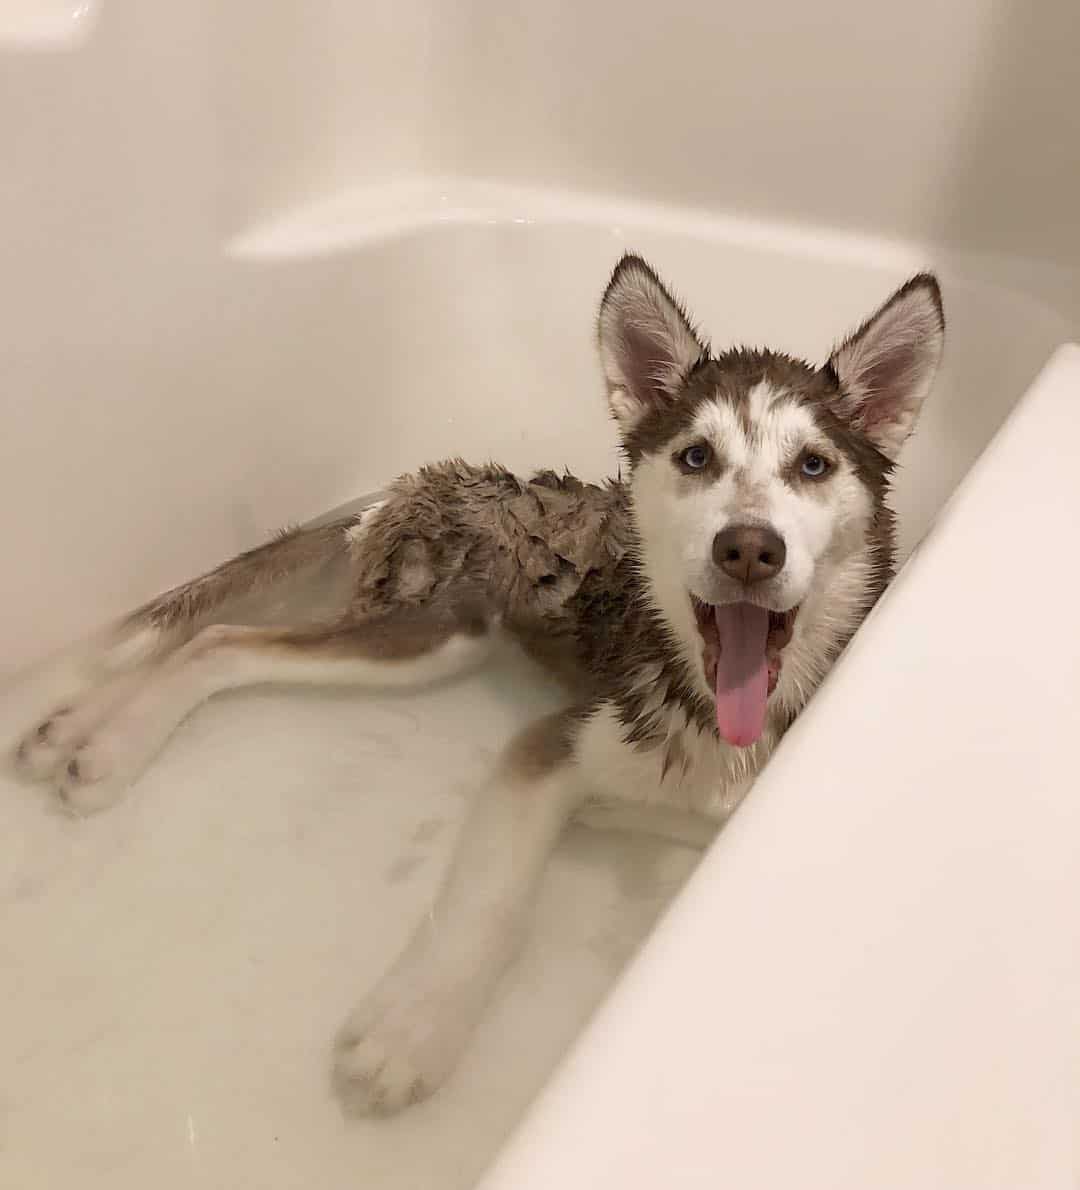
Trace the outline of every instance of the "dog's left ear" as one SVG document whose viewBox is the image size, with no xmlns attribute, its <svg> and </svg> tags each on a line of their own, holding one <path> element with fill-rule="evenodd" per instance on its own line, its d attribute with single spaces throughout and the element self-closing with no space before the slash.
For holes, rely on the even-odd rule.
<svg viewBox="0 0 1080 1190">
<path fill-rule="evenodd" d="M 931 274 L 920 274 L 903 285 L 875 314 L 833 352 L 828 364 L 839 382 L 840 394 L 836 402 L 837 412 L 867 436 L 890 459 L 895 461 L 904 442 L 913 430 L 922 404 L 930 389 L 941 358 L 944 339 L 944 316 L 939 284 Z"/>
<path fill-rule="evenodd" d="M 632 429 L 648 411 L 672 402 L 690 370 L 709 352 L 699 340 L 685 313 L 654 272 L 639 256 L 625 255 L 617 265 L 601 303 L 598 322 L 599 353 L 606 381 L 610 408 L 624 434 Z"/>
</svg>

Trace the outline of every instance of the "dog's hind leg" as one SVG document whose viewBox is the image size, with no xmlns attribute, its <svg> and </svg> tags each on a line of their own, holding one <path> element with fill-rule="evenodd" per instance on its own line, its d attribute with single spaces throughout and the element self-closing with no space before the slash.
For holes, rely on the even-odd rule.
<svg viewBox="0 0 1080 1190">
<path fill-rule="evenodd" d="M 438 900 L 394 966 L 349 1018 L 337 1041 L 333 1079 L 346 1110 L 359 1114 L 387 1114 L 431 1094 L 452 1070 L 481 1017 L 499 977 L 518 949 L 539 879 L 561 831 L 581 801 L 583 790 L 573 758 L 575 723 L 573 712 L 563 712 L 535 722 L 512 743 L 487 786 L 480 794 L 465 823 Z"/>
<path fill-rule="evenodd" d="M 367 620 L 326 629 L 303 630 L 222 625 L 208 626 L 144 675 L 134 691 L 119 701 L 112 696 L 112 683 L 70 713 L 75 722 L 57 726 L 68 742 L 67 751 L 55 740 L 56 763 L 52 775 L 63 801 L 81 813 L 108 807 L 133 782 L 179 724 L 196 706 L 217 692 L 257 684 L 330 685 L 393 688 L 425 684 L 453 676 L 479 663 L 489 650 L 493 621 L 481 606 L 465 603 L 455 607 L 402 608 Z M 80 719 L 88 729 L 80 732 Z"/>
<path fill-rule="evenodd" d="M 51 775 L 71 750 L 138 690 L 171 655 L 212 624 L 297 626 L 338 621 L 349 607 L 357 564 L 355 540 L 365 518 L 350 517 L 318 528 L 288 532 L 157 598 L 109 626 L 72 651 L 58 703 L 19 740 L 15 754 L 16 767 L 25 775 L 38 780 Z"/>
<path fill-rule="evenodd" d="M 343 615 L 351 599 L 357 527 L 363 525 L 364 516 L 338 520 L 319 527 L 283 531 L 268 542 L 231 559 L 210 572 L 158 596 L 101 633 L 103 669 L 111 673 L 162 658 L 211 624 L 300 626 L 306 624 L 335 622 Z"/>
</svg>

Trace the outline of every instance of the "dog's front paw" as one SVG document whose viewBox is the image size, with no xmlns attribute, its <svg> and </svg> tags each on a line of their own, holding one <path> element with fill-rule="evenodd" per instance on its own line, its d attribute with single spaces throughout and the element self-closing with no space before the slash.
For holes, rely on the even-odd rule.
<svg viewBox="0 0 1080 1190">
<path fill-rule="evenodd" d="M 353 1014 L 340 1033 L 335 1046 L 333 1075 L 335 1088 L 346 1112 L 356 1115 L 389 1115 L 423 1100 L 436 1091 L 454 1067 L 469 1038 L 476 1019 L 475 1006 L 462 997 L 460 989 L 448 996 L 414 984 L 404 986 L 392 978 Z M 394 984 L 406 994 L 399 999 L 391 989 Z"/>
<path fill-rule="evenodd" d="M 345 1111 L 353 1115 L 389 1115 L 426 1098 L 435 1090 L 440 1080 L 423 1067 L 423 1059 L 415 1040 L 394 1028 L 376 1026 L 360 1037 L 339 1041 L 336 1047 L 333 1072 L 335 1089 Z"/>
</svg>

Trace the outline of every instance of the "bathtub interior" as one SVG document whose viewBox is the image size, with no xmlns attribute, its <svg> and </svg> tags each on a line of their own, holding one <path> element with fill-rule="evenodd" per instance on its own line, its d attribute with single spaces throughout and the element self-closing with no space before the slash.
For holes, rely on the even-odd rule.
<svg viewBox="0 0 1080 1190">
<path fill-rule="evenodd" d="M 558 698 L 529 664 L 508 649 L 491 671 L 443 689 L 400 698 L 252 691 L 215 700 L 190 719 L 123 806 L 95 820 L 69 821 L 42 794 L 3 780 L 4 837 L 20 840 L 5 870 L 5 947 L 21 978 L 4 988 L 5 1067 L 17 1072 L 17 1093 L 9 1097 L 7 1167 L 20 1186 L 59 1184 L 80 1172 L 83 1186 L 206 1176 L 225 1184 L 289 1185 L 316 1175 L 326 1184 L 468 1186 L 475 1179 L 699 857 L 693 849 L 575 830 L 557 855 L 526 955 L 507 982 L 460 1075 L 432 1102 L 391 1123 L 343 1123 L 329 1097 L 328 1042 L 350 1005 L 390 960 L 429 901 L 470 790 L 514 728 Z M 801 251 L 796 243 L 741 244 L 703 224 L 673 229 L 580 218 L 570 207 L 559 221 L 440 224 L 319 258 L 243 257 L 231 275 L 229 339 L 268 345 L 241 388 L 275 398 L 275 415 L 261 424 L 225 408 L 224 422 L 257 437 L 257 451 L 288 460 L 290 441 L 321 442 L 286 481 L 246 476 L 244 511 L 226 510 L 250 534 L 275 501 L 307 517 L 422 459 L 468 448 L 522 469 L 555 464 L 598 477 L 617 465 L 591 356 L 593 283 L 628 242 L 656 259 L 715 338 L 777 342 L 815 358 L 886 295 L 913 262 L 846 259 L 839 247 Z M 1062 331 L 1062 316 L 1014 292 L 960 282 L 950 286 L 949 364 L 897 483 L 906 543 L 916 540 Z M 65 682 L 64 658 L 8 691 L 2 726 L 10 739 Z M 211 353 L 201 382 L 216 384 Z M 225 515 L 201 506 L 190 517 Z"/>
<path fill-rule="evenodd" d="M 905 554 L 920 537 L 1054 347 L 1076 333 L 1080 248 L 1073 221 L 1080 185 L 1067 151 L 1080 129 L 1066 79 L 1079 18 L 1074 6 L 915 2 L 878 28 L 852 0 L 826 0 L 809 18 L 794 4 L 641 6 L 553 3 L 525 13 L 483 0 L 300 6 L 197 2 L 171 7 L 128 0 L 32 5 L 0 2 L 0 129 L 9 148 L 8 183 L 0 189 L 1 311 L 10 352 L 3 384 L 18 432 L 0 437 L 7 556 L 2 671 L 11 671 L 279 527 L 318 515 L 428 458 L 458 453 L 600 477 L 618 466 L 592 351 L 592 317 L 607 270 L 625 247 L 644 252 L 673 283 L 715 343 L 762 341 L 816 359 L 917 267 L 940 269 L 950 316 L 946 367 L 896 482 Z M 685 847 L 572 832 L 546 882 L 535 935 L 456 1080 L 431 1103 L 391 1123 L 342 1122 L 329 1095 L 326 1058 L 332 1032 L 424 911 L 468 794 L 499 741 L 556 695 L 511 652 L 482 677 L 403 700 L 256 691 L 220 699 L 193 716 L 124 806 L 81 822 L 0 772 L 2 948 L 16 977 L 0 989 L 0 1063 L 14 1074 L 1 1102 L 0 1180 L 18 1186 L 139 1184 L 469 1186 L 698 859 Z M 0 716 L 6 740 L 66 681 L 63 659 L 6 690 Z"/>
</svg>

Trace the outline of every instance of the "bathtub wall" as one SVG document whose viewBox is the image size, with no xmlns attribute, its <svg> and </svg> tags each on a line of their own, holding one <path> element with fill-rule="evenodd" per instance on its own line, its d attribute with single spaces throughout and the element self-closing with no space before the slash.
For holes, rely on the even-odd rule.
<svg viewBox="0 0 1080 1190">
<path fill-rule="evenodd" d="M 252 224 L 344 189 L 421 176 L 466 175 L 600 191 L 937 242 L 932 258 L 969 248 L 1021 257 L 1018 286 L 1038 289 L 1050 273 L 1032 260 L 1063 270 L 1055 292 L 1068 295 L 1080 260 L 1080 172 L 1072 166 L 1080 119 L 1067 68 L 1080 30 L 1077 6 L 981 0 L 894 5 L 873 19 L 853 0 L 692 3 L 496 3 L 492 0 L 185 0 L 0 0 L 0 323 L 3 339 L 0 505 L 6 557 L 0 672 L 9 670 L 259 537 L 282 520 L 310 515 L 381 480 L 390 466 L 443 446 L 523 454 L 495 405 L 470 410 L 451 402 L 506 384 L 520 437 L 545 446 L 540 377 L 581 386 L 590 369 L 585 325 L 560 361 L 552 346 L 565 321 L 543 307 L 565 267 L 566 310 L 591 309 L 601 264 L 620 245 L 592 240 L 586 252 L 531 250 L 544 280 L 516 309 L 528 281 L 491 240 L 479 259 L 465 237 L 402 269 L 381 252 L 282 269 L 229 260 L 223 245 Z M 487 328 L 480 315 L 500 294 L 498 330 L 514 349 L 490 368 L 472 351 L 448 388 L 437 355 Z M 599 414 L 567 401 L 561 428 L 599 434 Z M 477 306 L 461 297 L 478 261 L 491 282 Z M 407 394 L 423 420 L 391 407 L 385 393 Z M 453 308 L 438 331 L 430 320 Z"/>
<path fill-rule="evenodd" d="M 435 87 L 442 48 L 435 43 L 435 12 L 454 7 L 443 0 L 297 0 L 268 4 L 261 0 L 224 0 L 207 4 L 200 2 L 206 13 L 206 45 L 215 62 L 212 96 L 221 150 L 220 175 L 226 186 L 225 220 L 232 231 L 255 219 L 344 187 L 425 173 L 428 167 L 428 145 L 446 113 Z"/>
<path fill-rule="evenodd" d="M 3 339 L 0 505 L 6 554 L 4 612 L 0 626 L 0 673 L 6 672 L 265 533 L 271 524 L 297 514 L 296 493 L 320 461 L 321 439 L 295 431 L 296 415 L 276 417 L 271 344 L 244 329 L 262 316 L 261 283 L 232 290 L 221 244 L 244 221 L 338 183 L 415 172 L 422 167 L 422 55 L 415 40 L 427 20 L 419 2 L 353 4 L 166 3 L 162 0 L 48 1 L 0 0 L 0 323 Z M 258 429 L 268 422 L 272 448 L 287 433 L 297 459 L 281 484 L 272 478 L 282 467 Z M 307 500 L 326 500 L 331 491 L 314 486 Z"/>
<path fill-rule="evenodd" d="M 1080 178 L 1073 151 L 1080 138 L 1072 58 L 1080 36 L 1080 8 L 1066 0 L 1032 6 L 1019 0 L 926 0 L 872 7 L 854 0 L 795 2 L 555 0 L 540 5 L 489 0 L 373 0 L 261 5 L 253 0 L 226 0 L 215 19 L 214 41 L 225 51 L 217 78 L 252 156 L 226 163 L 230 174 L 259 163 L 258 176 L 233 177 L 252 207 L 414 169 L 627 193 L 711 208 L 829 224 L 973 249 L 1080 265 Z"/>
<path fill-rule="evenodd" d="M 1072 57 L 1080 32 L 1080 9 L 1068 2 L 1025 5 L 1018 0 L 927 0 L 871 6 L 852 0 L 734 2 L 557 0 L 540 6 L 466 0 L 440 7 L 443 84 L 455 118 L 433 149 L 445 169 L 550 180 L 554 174 L 570 185 L 639 192 L 679 202 L 846 226 L 1031 256 L 1080 260 L 1080 235 L 1074 215 L 1080 189 L 1073 148 L 1080 136 Z"/>
<path fill-rule="evenodd" d="M 196 197 L 227 227 L 338 187 L 431 171 L 543 181 L 921 237 L 1056 260 L 1080 261 L 1080 236 L 1071 215 L 1080 200 L 1073 150 L 1080 134 L 1071 65 L 1080 27 L 1080 10 L 1066 2 L 1026 6 L 1015 0 L 961 0 L 944 6 L 925 0 L 880 10 L 873 21 L 855 0 L 823 0 L 810 8 L 786 0 L 644 3 L 556 0 L 541 6 L 482 0 L 311 0 L 268 5 L 252 0 L 194 0 L 182 6 L 154 0 L 1 0 L 0 5 L 0 134 L 14 152 L 2 192 L 5 238 L 44 206 L 94 215 L 78 202 L 88 188 L 126 197 L 124 216 L 159 215 L 151 190 L 173 195 L 172 206 L 193 215 Z M 64 16 L 79 38 L 63 37 Z"/>
</svg>

